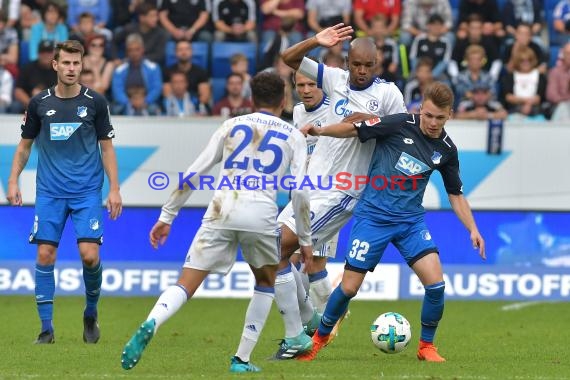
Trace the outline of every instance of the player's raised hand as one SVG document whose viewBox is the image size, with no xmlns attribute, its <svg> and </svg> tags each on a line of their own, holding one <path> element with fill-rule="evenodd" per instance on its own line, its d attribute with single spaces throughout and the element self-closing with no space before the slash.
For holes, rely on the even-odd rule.
<svg viewBox="0 0 570 380">
<path fill-rule="evenodd" d="M 120 194 L 118 190 L 110 190 L 107 201 L 107 209 L 109 213 L 112 220 L 116 220 L 120 216 L 122 212 L 122 199 Z"/>
<path fill-rule="evenodd" d="M 324 47 L 331 47 L 337 44 L 337 43 L 352 39 L 353 30 L 351 25 L 345 27 L 344 23 L 340 23 L 330 27 L 326 28 L 321 31 L 315 35 L 315 37 L 320 45 Z"/>
<path fill-rule="evenodd" d="M 7 199 L 11 205 L 15 205 L 20 206 L 22 205 L 22 199 L 21 192 L 20 192 L 18 184 L 16 183 L 9 182 L 7 195 Z"/>
<path fill-rule="evenodd" d="M 160 221 L 157 221 L 151 230 L 149 234 L 150 242 L 154 249 L 158 249 L 158 244 L 163 245 L 165 242 L 170 232 L 171 225 L 165 223 Z"/>
<path fill-rule="evenodd" d="M 485 242 L 483 238 L 480 234 L 478 230 L 475 230 L 471 232 L 470 236 L 473 246 L 474 249 L 479 249 L 479 254 L 484 261 L 486 259 L 485 246 Z"/>
</svg>

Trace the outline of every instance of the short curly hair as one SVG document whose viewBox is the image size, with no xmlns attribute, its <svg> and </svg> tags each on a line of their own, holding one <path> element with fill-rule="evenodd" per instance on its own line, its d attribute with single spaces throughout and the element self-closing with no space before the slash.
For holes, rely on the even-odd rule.
<svg viewBox="0 0 570 380">
<path fill-rule="evenodd" d="M 269 72 L 260 72 L 252 78 L 250 85 L 251 86 L 253 102 L 256 108 L 264 107 L 275 108 L 279 107 L 281 105 L 285 95 L 285 83 L 281 77 L 275 73 Z"/>
</svg>

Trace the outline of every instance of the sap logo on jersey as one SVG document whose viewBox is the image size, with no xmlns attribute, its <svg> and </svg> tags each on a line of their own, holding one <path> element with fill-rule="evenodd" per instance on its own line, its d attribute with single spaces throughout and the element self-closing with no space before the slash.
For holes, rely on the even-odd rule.
<svg viewBox="0 0 570 380">
<path fill-rule="evenodd" d="M 337 102 L 334 109 L 336 114 L 341 116 L 346 117 L 352 114 L 354 112 L 353 111 L 346 109 L 347 104 L 348 106 L 349 100 L 345 98 L 346 99 L 342 99 Z"/>
<path fill-rule="evenodd" d="M 81 123 L 50 123 L 50 140 L 68 140 L 71 135 L 83 124 Z"/>
<path fill-rule="evenodd" d="M 419 174 L 430 170 L 430 167 L 414 157 L 404 152 L 402 152 L 395 167 L 396 169 L 409 176 Z"/>
</svg>

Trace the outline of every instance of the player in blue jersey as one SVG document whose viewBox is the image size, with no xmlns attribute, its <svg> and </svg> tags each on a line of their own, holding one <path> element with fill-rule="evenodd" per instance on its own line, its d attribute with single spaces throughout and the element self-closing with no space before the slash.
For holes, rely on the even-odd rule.
<svg viewBox="0 0 570 380">
<path fill-rule="evenodd" d="M 358 137 L 362 143 L 375 138 L 376 144 L 368 175 L 369 181 L 354 211 L 355 220 L 352 228 L 342 282 L 331 294 L 317 332 L 313 337 L 313 350 L 299 357 L 300 360 L 312 360 L 327 341 L 332 328 L 348 307 L 348 303 L 357 293 L 368 271 L 373 271 L 379 262 L 388 243 L 395 245 L 407 263 L 418 276 L 425 288 L 425 292 L 421 314 L 421 334 L 417 359 L 435 362 L 446 361 L 438 353 L 433 343 L 436 330 L 443 313 L 445 285 L 437 247 L 424 221 L 423 195 L 431 174 L 434 170 L 440 171 L 453 210 L 469 232 L 473 247 L 479 249 L 479 255 L 485 260 L 485 246 L 466 199 L 462 196 L 462 183 L 459 176 L 458 150 L 443 127 L 452 114 L 453 94 L 449 86 L 436 82 L 425 89 L 423 102 L 419 114 L 397 114 L 354 123 L 344 122 L 321 128 L 307 127 L 305 131 L 316 135 L 338 137 Z"/>
<path fill-rule="evenodd" d="M 84 48 L 78 41 L 70 40 L 58 44 L 55 49 L 52 64 L 58 78 L 56 85 L 37 94 L 30 101 L 22 127 L 21 140 L 17 148 L 12 165 L 7 198 L 12 205 L 22 205 L 22 199 L 18 184 L 18 178 L 27 163 L 34 141 L 38 152 L 36 199 L 34 223 L 29 239 L 30 243 L 37 244 L 37 257 L 35 275 L 35 292 L 37 308 L 41 322 L 41 331 L 35 343 L 54 343 L 53 304 L 55 289 L 54 267 L 58 245 L 68 216 L 72 219 L 82 262 L 86 294 L 86 305 L 83 318 L 84 323 L 83 340 L 87 343 L 95 343 L 99 340 L 100 334 L 97 318 L 97 308 L 102 282 L 102 268 L 98 251 L 103 239 L 102 192 L 104 170 L 107 175 L 110 187 L 107 204 L 111 219 L 115 219 L 121 214 L 122 204 L 119 188 L 116 157 L 112 142 L 114 131 L 110 121 L 107 102 L 103 96 L 79 84 Z"/>
</svg>

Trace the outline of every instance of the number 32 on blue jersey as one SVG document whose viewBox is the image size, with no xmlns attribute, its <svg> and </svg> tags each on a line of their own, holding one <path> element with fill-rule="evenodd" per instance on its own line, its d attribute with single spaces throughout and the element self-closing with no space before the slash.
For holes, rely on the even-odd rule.
<svg viewBox="0 0 570 380">
<path fill-rule="evenodd" d="M 283 157 L 283 152 L 280 146 L 271 142 L 272 138 L 280 139 L 286 141 L 289 135 L 272 130 L 268 130 L 263 139 L 259 145 L 257 150 L 261 152 L 272 151 L 274 155 L 273 161 L 266 165 L 262 164 L 260 159 L 256 158 L 252 160 L 254 169 L 260 173 L 269 174 L 273 173 L 280 167 Z M 224 163 L 224 169 L 230 169 L 235 168 L 243 170 L 247 170 L 250 161 L 250 157 L 245 157 L 240 162 L 236 158 L 251 142 L 253 139 L 253 131 L 251 127 L 247 125 L 236 125 L 232 130 L 229 136 L 234 137 L 239 131 L 243 131 L 244 137 L 235 150 L 232 152 Z"/>
</svg>

